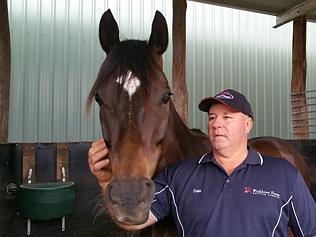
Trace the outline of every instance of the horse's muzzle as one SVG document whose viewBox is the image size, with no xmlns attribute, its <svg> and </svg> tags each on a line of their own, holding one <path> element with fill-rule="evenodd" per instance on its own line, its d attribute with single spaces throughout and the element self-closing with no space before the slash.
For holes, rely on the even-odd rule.
<svg viewBox="0 0 316 237">
<path fill-rule="evenodd" d="M 104 194 L 104 200 L 107 207 L 109 213 L 113 219 L 117 222 L 132 225 L 142 224 L 147 221 L 148 215 L 152 200 L 154 196 L 155 188 L 154 182 L 150 179 L 142 177 L 134 177 L 132 178 L 124 178 L 120 179 L 116 178 L 109 184 Z"/>
</svg>

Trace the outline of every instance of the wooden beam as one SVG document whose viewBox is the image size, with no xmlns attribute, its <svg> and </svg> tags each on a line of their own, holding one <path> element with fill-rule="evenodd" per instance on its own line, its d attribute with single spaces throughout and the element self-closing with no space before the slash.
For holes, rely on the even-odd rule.
<svg viewBox="0 0 316 237">
<path fill-rule="evenodd" d="M 173 78 L 172 82 L 173 92 L 174 93 L 173 100 L 175 107 L 180 116 L 185 123 L 188 124 L 188 94 L 186 84 L 186 12 L 187 4 L 186 0 L 173 0 L 173 63 L 172 74 Z"/>
<path fill-rule="evenodd" d="M 292 121 L 292 132 L 295 139 L 302 139 L 309 138 L 309 128 L 308 111 L 306 103 L 306 93 L 305 95 L 306 87 L 306 16 L 302 16 L 293 20 L 293 29 L 292 62 L 292 70 L 291 93 L 291 99 Z"/>
<path fill-rule="evenodd" d="M 310 12 L 316 9 L 316 0 L 307 0 L 301 3 L 300 3 L 294 7 L 291 8 L 276 17 L 276 25 L 272 28 L 276 28 L 291 21 L 292 20 L 300 16 L 305 15 Z"/>
<path fill-rule="evenodd" d="M 11 62 L 10 55 L 10 36 L 9 27 L 8 14 L 7 1 L 0 1 L 0 58 L 0 143 L 8 143 L 8 118 L 9 108 L 10 86 L 10 60 Z"/>
</svg>

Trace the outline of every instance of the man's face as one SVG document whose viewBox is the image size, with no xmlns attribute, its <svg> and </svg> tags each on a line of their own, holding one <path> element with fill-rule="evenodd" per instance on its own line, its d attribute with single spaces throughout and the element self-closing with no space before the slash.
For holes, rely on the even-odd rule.
<svg viewBox="0 0 316 237">
<path fill-rule="evenodd" d="M 225 149 L 237 149 L 247 144 L 248 135 L 252 127 L 252 119 L 248 116 L 240 112 L 235 111 L 225 105 L 220 103 L 215 103 L 217 104 L 212 105 L 209 111 L 208 128 L 208 132 L 209 138 L 213 148 L 219 151 Z"/>
</svg>

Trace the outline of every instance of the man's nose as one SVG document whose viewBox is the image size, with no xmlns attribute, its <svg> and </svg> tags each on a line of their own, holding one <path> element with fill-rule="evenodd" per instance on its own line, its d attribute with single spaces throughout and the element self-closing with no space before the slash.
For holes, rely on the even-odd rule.
<svg viewBox="0 0 316 237">
<path fill-rule="evenodd" d="M 223 120 L 221 118 L 217 117 L 216 119 L 215 117 L 212 123 L 212 127 L 217 128 L 217 127 L 221 127 L 223 123 Z"/>
</svg>

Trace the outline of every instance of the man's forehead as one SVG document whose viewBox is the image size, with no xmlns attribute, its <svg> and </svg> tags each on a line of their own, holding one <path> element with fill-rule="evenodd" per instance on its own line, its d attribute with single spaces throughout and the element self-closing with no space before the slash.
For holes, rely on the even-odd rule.
<svg viewBox="0 0 316 237">
<path fill-rule="evenodd" d="M 227 113 L 242 113 L 238 111 L 237 111 L 226 105 L 222 103 L 218 103 L 220 102 L 214 104 L 210 107 L 209 112 L 209 114 L 212 114 L 216 112 Z"/>
</svg>

